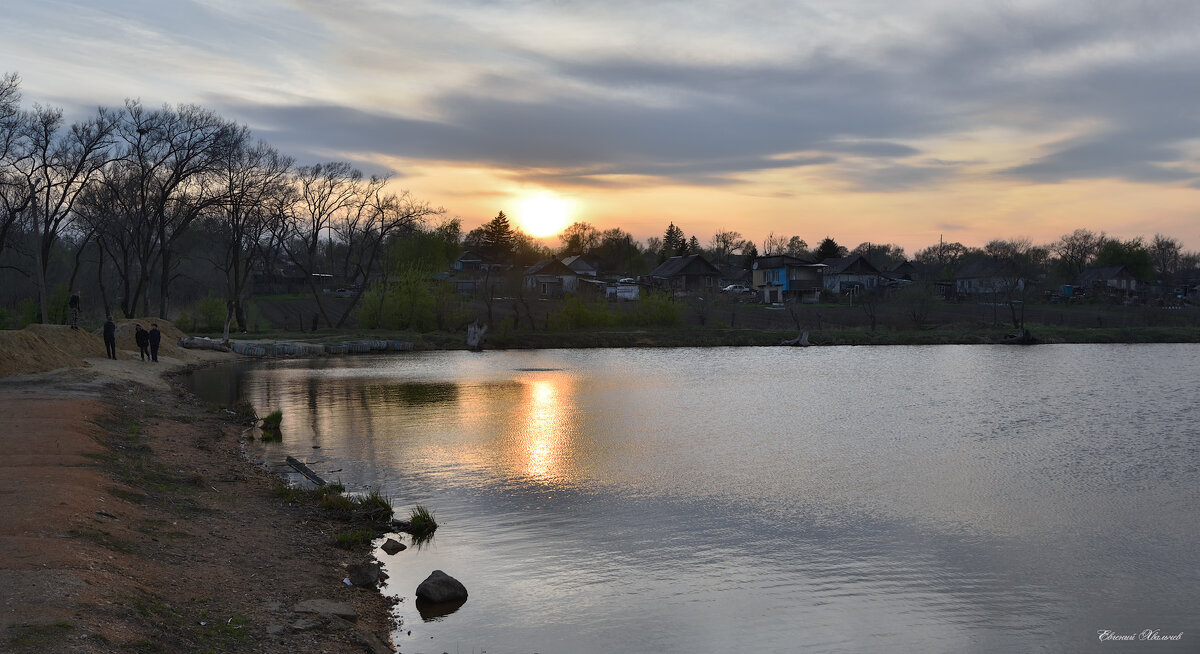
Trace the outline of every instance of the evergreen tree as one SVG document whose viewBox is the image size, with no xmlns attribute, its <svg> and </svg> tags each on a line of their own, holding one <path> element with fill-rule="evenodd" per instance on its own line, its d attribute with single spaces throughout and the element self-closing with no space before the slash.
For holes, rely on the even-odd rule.
<svg viewBox="0 0 1200 654">
<path fill-rule="evenodd" d="M 662 249 L 660 253 L 660 259 L 664 260 L 668 258 L 686 253 L 687 249 L 687 241 L 685 236 L 681 229 L 671 222 L 665 233 L 662 244 Z"/>
<path fill-rule="evenodd" d="M 847 249 L 841 246 L 831 237 L 825 237 L 813 254 L 814 261 L 820 262 L 826 259 L 843 257 L 847 255 Z"/>
<path fill-rule="evenodd" d="M 481 248 L 488 255 L 498 260 L 507 259 L 512 252 L 515 239 L 515 233 L 505 213 L 501 210 L 497 216 L 483 226 L 480 242 Z"/>
</svg>

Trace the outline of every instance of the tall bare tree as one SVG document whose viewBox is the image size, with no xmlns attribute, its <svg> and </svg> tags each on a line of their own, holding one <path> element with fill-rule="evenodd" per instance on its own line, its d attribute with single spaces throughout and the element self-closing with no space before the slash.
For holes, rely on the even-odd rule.
<svg viewBox="0 0 1200 654">
<path fill-rule="evenodd" d="M 428 217 L 445 213 L 441 208 L 435 209 L 426 203 L 415 200 L 407 190 L 397 194 L 385 192 L 387 178 L 373 178 L 363 185 L 359 200 L 351 210 L 343 213 L 341 219 L 333 222 L 333 232 L 339 237 L 345 252 L 341 273 L 347 279 L 358 281 L 351 299 L 335 326 L 341 327 L 354 310 L 371 280 L 380 270 L 386 245 L 397 236 L 410 232 Z"/>
<path fill-rule="evenodd" d="M 135 221 L 150 231 L 154 241 L 154 256 L 144 264 L 138 286 L 146 289 L 153 269 L 158 271 L 159 316 L 166 319 L 169 308 L 169 293 L 176 243 L 206 208 L 220 202 L 221 195 L 212 176 L 224 148 L 231 147 L 238 129 L 213 112 L 194 105 L 167 106 L 151 111 L 134 100 L 129 100 L 121 116 L 119 134 L 123 144 L 121 165 L 133 179 L 135 196 L 131 205 L 136 213 Z"/>
<path fill-rule="evenodd" d="M 288 176 L 293 161 L 263 142 L 251 143 L 250 131 L 243 127 L 231 132 L 228 145 L 219 154 L 213 175 L 218 200 L 205 211 L 205 229 L 220 242 L 220 259 L 213 263 L 224 273 L 227 314 L 223 332 L 224 339 L 228 341 L 231 324 L 236 320 L 239 330 L 247 331 L 245 295 L 253 267 L 262 257 L 264 250 L 272 248 L 280 230 L 275 228 L 284 213 L 282 209 L 294 200 Z"/>
<path fill-rule="evenodd" d="M 346 162 L 329 162 L 299 168 L 293 177 L 294 201 L 278 226 L 280 241 L 290 260 L 305 276 L 321 317 L 327 326 L 332 326 L 318 283 L 319 275 L 333 275 L 332 244 L 335 224 L 344 213 L 354 210 L 360 198 L 360 187 L 363 177 L 362 173 Z"/>
<path fill-rule="evenodd" d="M 65 127 L 61 109 L 37 106 L 27 114 L 23 125 L 20 148 L 27 148 L 28 154 L 20 159 L 14 169 L 31 190 L 33 201 L 26 212 L 29 230 L 34 234 L 35 270 L 42 322 L 49 318 L 46 276 L 52 250 L 72 216 L 76 200 L 93 182 L 102 168 L 110 159 L 114 123 L 107 110 L 99 109 L 97 117 Z"/>
<path fill-rule="evenodd" d="M 1086 229 L 1077 229 L 1070 234 L 1064 235 L 1050 246 L 1050 251 L 1057 257 L 1063 272 L 1071 282 L 1076 281 L 1080 273 L 1087 267 L 1098 252 L 1106 239 L 1104 232 L 1098 234 Z"/>
</svg>

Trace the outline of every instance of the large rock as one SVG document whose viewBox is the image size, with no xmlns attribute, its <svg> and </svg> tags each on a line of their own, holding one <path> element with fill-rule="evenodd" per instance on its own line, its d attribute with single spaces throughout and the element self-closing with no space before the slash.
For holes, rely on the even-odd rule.
<svg viewBox="0 0 1200 654">
<path fill-rule="evenodd" d="M 418 586 L 415 593 L 417 598 L 432 603 L 462 602 L 467 599 L 468 595 L 466 588 L 461 582 L 440 570 L 435 570 L 422 582 Z"/>
</svg>

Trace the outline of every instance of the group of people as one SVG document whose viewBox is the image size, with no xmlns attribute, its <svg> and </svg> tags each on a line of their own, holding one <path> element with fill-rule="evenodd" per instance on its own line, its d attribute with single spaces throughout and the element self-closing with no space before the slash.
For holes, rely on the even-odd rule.
<svg viewBox="0 0 1200 654">
<path fill-rule="evenodd" d="M 139 350 L 142 362 L 148 360 L 158 363 L 158 353 L 161 340 L 161 333 L 156 322 L 151 324 L 151 328 L 148 332 L 139 324 L 135 325 L 134 340 Z M 111 314 L 103 325 L 103 335 L 107 358 L 116 359 L 116 325 Z"/>
<path fill-rule="evenodd" d="M 151 324 L 151 329 L 147 331 L 139 324 L 135 325 L 134 340 L 139 350 L 142 361 L 158 362 L 158 353 L 161 341 L 161 333 L 156 322 Z M 107 358 L 116 359 L 116 325 L 112 315 L 108 315 L 103 327 L 103 336 Z M 81 292 L 77 290 L 68 300 L 68 307 L 70 311 L 70 329 L 78 330 L 78 319 L 80 311 Z"/>
</svg>

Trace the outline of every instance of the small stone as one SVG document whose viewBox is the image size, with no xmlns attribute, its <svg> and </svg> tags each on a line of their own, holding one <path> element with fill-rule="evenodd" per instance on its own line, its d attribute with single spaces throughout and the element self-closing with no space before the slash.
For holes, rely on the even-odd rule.
<svg viewBox="0 0 1200 654">
<path fill-rule="evenodd" d="M 406 549 L 406 545 L 392 538 L 388 538 L 381 546 L 382 550 L 389 555 L 393 555 Z"/>
</svg>

